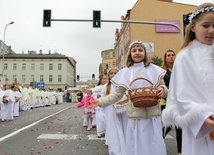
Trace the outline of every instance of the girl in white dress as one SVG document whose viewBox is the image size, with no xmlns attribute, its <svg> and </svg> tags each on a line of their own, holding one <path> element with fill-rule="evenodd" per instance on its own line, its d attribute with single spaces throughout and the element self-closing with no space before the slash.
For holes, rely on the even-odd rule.
<svg viewBox="0 0 214 155">
<path fill-rule="evenodd" d="M 106 130 L 106 118 L 105 114 L 104 109 L 100 107 L 96 107 L 95 110 L 96 108 L 96 124 L 97 136 L 100 137 L 104 135 Z M 106 84 L 107 80 L 107 76 L 103 74 L 104 75 L 100 75 L 98 84 L 97 85 L 95 88 L 92 88 L 93 95 L 94 99 L 96 99 L 100 97 L 102 95 L 100 94 L 104 85 Z"/>
<path fill-rule="evenodd" d="M 6 98 L 8 102 L 5 104 L 4 105 L 4 111 L 2 111 L 3 113 L 3 119 L 1 120 L 6 121 L 10 121 L 14 119 L 14 115 L 13 110 L 14 112 L 14 106 L 15 98 L 14 93 L 10 88 L 9 84 L 5 84 L 3 88 L 4 93 L 3 97 L 5 97 Z"/>
<path fill-rule="evenodd" d="M 180 126 L 182 129 L 182 155 L 214 155 L 214 82 L 214 3 L 204 3 L 196 8 L 195 12 L 189 17 L 190 22 L 187 27 L 184 41 L 181 52 L 178 53 L 174 63 L 170 82 L 166 108 L 163 112 L 163 121 L 166 126 L 173 125 Z"/>
<path fill-rule="evenodd" d="M 125 94 L 124 96 L 121 100 L 121 101 L 115 104 L 106 106 L 105 108 L 106 122 L 106 132 L 105 136 L 106 144 L 108 144 L 109 154 L 110 155 L 123 155 L 125 150 L 126 149 L 122 149 L 125 147 L 125 133 L 127 125 L 127 122 L 128 118 L 126 112 L 126 105 L 119 104 L 122 103 L 127 103 L 127 97 Z M 107 84 L 105 84 L 101 93 L 102 97 L 107 95 L 114 91 L 115 90 L 115 86 L 111 83 L 111 79 L 117 74 L 118 70 L 117 68 L 113 67 L 114 68 L 110 68 L 107 75 L 108 76 L 108 80 Z"/>
<path fill-rule="evenodd" d="M 144 43 L 141 41 L 135 41 L 130 44 L 128 53 L 127 62 L 126 68 L 124 68 L 117 73 L 111 81 L 113 83 L 117 86 L 114 92 L 106 96 L 101 98 L 94 102 L 94 106 L 98 105 L 103 106 L 116 102 L 123 97 L 127 90 L 135 88 L 140 88 L 148 85 L 148 83 L 143 80 L 138 80 L 140 78 L 144 78 L 152 82 L 156 90 L 156 96 L 159 98 L 165 97 L 164 95 L 168 92 L 164 82 L 163 78 L 165 74 L 165 70 L 155 65 L 150 63 L 148 57 Z M 160 106 L 158 102 L 153 106 L 144 108 L 142 107 L 135 107 L 131 100 L 128 102 L 127 108 L 128 120 L 127 124 L 126 137 L 126 144 L 124 148 L 126 155 L 166 155 L 166 150 L 165 143 L 162 136 L 162 128 L 160 116 L 161 112 Z M 130 85 L 133 80 L 137 80 L 134 84 Z M 152 103 L 149 100 L 148 103 Z"/>
<path fill-rule="evenodd" d="M 21 94 L 19 90 L 18 86 L 14 86 L 14 88 L 13 88 L 15 100 L 14 105 L 14 116 L 17 116 L 15 117 L 19 116 L 19 109 L 20 105 L 19 101 L 20 103 Z"/>
</svg>

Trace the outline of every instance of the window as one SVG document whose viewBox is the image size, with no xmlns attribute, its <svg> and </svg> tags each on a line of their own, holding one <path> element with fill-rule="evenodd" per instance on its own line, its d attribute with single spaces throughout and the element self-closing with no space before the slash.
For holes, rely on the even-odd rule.
<svg viewBox="0 0 214 155">
<path fill-rule="evenodd" d="M 31 75 L 31 81 L 34 81 L 34 75 Z"/>
<path fill-rule="evenodd" d="M 62 82 L 62 75 L 58 75 L 58 82 Z"/>
<path fill-rule="evenodd" d="M 108 64 L 106 64 L 106 68 L 108 71 L 109 67 L 108 69 Z"/>
<path fill-rule="evenodd" d="M 53 70 L 53 64 L 49 64 L 49 70 Z"/>
<path fill-rule="evenodd" d="M 31 65 L 31 69 L 32 71 L 35 70 L 35 64 L 33 62 Z"/>
<path fill-rule="evenodd" d="M 58 70 L 62 70 L 62 64 L 58 64 Z"/>
<path fill-rule="evenodd" d="M 22 83 L 25 83 L 25 77 L 26 79 L 25 75 L 22 75 Z"/>
<path fill-rule="evenodd" d="M 7 70 L 8 68 L 8 64 L 4 64 L 4 70 Z"/>
<path fill-rule="evenodd" d="M 17 64 L 13 64 L 13 70 L 17 70 Z"/>
<path fill-rule="evenodd" d="M 44 64 L 42 62 L 40 65 L 40 69 L 41 71 L 44 70 Z"/>
<path fill-rule="evenodd" d="M 108 53 L 105 53 L 104 59 L 108 59 Z"/>
<path fill-rule="evenodd" d="M 44 81 L 44 75 L 40 75 L 40 81 Z"/>
<path fill-rule="evenodd" d="M 22 65 L 22 70 L 26 70 L 26 64 L 24 62 Z"/>
<path fill-rule="evenodd" d="M 115 52 L 112 53 L 113 57 L 114 59 L 115 57 Z"/>
<path fill-rule="evenodd" d="M 13 75 L 13 81 L 14 81 L 18 80 L 16 79 L 16 75 Z"/>
<path fill-rule="evenodd" d="M 49 82 L 53 82 L 53 76 L 51 75 L 49 75 Z"/>
</svg>

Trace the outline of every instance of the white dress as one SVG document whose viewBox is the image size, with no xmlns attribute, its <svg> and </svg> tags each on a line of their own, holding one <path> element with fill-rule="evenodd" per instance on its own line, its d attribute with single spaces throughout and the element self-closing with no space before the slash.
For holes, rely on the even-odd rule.
<svg viewBox="0 0 214 155">
<path fill-rule="evenodd" d="M 214 49 L 214 45 L 207 45 L 203 44 L 196 40 L 194 40 L 191 44 L 180 52 L 176 58 L 173 69 L 170 82 L 169 91 L 166 108 L 163 112 L 163 121 L 165 125 L 176 125 L 182 127 L 182 155 L 214 155 L 214 141 L 210 141 L 209 134 L 212 129 L 209 128 L 204 125 L 204 120 L 214 113 Z"/>
<path fill-rule="evenodd" d="M 126 155 L 166 155 L 166 148 L 165 143 L 162 136 L 162 128 L 160 116 L 153 116 L 153 117 L 146 119 L 141 118 L 137 119 L 136 119 L 129 117 L 128 120 L 126 132 L 126 146 L 122 149 L 125 149 Z M 128 68 L 127 67 L 121 70 L 115 75 L 111 81 L 116 85 L 124 89 L 130 90 L 130 82 L 137 78 L 142 77 L 148 79 L 156 85 L 159 85 L 158 81 L 164 77 L 165 71 L 161 68 L 155 65 L 151 64 L 147 67 L 144 67 L 144 63 L 142 61 L 141 63 L 137 63 L 132 66 Z M 119 98 L 118 97 L 117 95 L 121 96 L 123 94 L 117 94 L 111 93 L 111 94 L 103 98 L 99 99 L 99 103 L 100 105 L 104 105 L 110 101 L 115 101 Z M 134 88 L 148 85 L 147 81 L 139 80 L 137 82 L 133 84 Z"/>
<path fill-rule="evenodd" d="M 96 117 L 95 115 L 96 122 L 96 126 L 97 134 L 100 135 L 105 133 L 106 129 L 106 116 L 104 110 L 104 108 L 98 107 L 94 108 L 96 109 Z M 92 89 L 94 99 L 96 99 L 96 95 L 101 93 L 103 86 L 104 85 L 99 85 Z"/>
<path fill-rule="evenodd" d="M 14 116 L 19 116 L 19 111 L 20 103 L 21 93 L 19 91 L 15 91 L 14 94 L 15 97 L 19 99 L 18 100 L 17 103 L 15 100 L 14 105 Z"/>
<path fill-rule="evenodd" d="M 123 155 L 127 154 L 125 152 L 124 146 L 125 148 L 125 137 L 128 119 L 128 117 L 126 113 L 126 107 L 121 107 L 121 111 L 116 105 L 117 104 L 112 104 L 105 107 L 106 123 L 106 132 L 105 136 L 106 144 L 108 144 L 109 154 L 110 155 Z M 101 93 L 104 96 L 106 96 L 106 91 L 107 83 L 106 86 L 105 84 Z M 110 93 L 114 91 L 114 87 L 115 87 L 112 83 Z M 125 96 L 121 99 L 124 100 L 128 98 L 124 95 Z"/>
<path fill-rule="evenodd" d="M 3 117 L 4 115 L 3 119 L 6 120 L 13 120 L 14 118 L 14 113 L 13 115 L 14 108 L 14 104 L 15 100 L 14 93 L 12 90 L 5 90 L 5 95 L 8 96 L 8 103 L 4 104 L 4 110 L 3 114 L 4 112 Z"/>
</svg>

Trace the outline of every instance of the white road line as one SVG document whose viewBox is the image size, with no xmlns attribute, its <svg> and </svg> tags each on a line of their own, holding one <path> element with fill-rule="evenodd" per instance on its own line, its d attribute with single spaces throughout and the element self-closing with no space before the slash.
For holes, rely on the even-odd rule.
<svg viewBox="0 0 214 155">
<path fill-rule="evenodd" d="M 36 138 L 39 139 L 66 139 L 64 140 L 68 139 L 67 140 L 73 139 L 74 140 L 78 138 L 78 135 L 64 134 L 43 134 L 38 137 Z"/>
<path fill-rule="evenodd" d="M 63 109 L 55 113 L 48 116 L 33 123 L 29 125 L 15 131 L 7 135 L 0 138 L 0 142 L 1 142 L 19 133 L 24 130 L 29 128 L 45 120 L 46 119 L 47 119 L 64 111 L 70 108 L 66 108 L 64 109 Z"/>
<path fill-rule="evenodd" d="M 79 135 L 73 134 L 75 135 L 67 134 L 41 134 L 41 135 L 36 138 L 39 139 L 47 139 L 52 140 L 56 139 L 60 140 L 58 139 L 65 140 L 75 140 L 79 139 Z M 93 134 L 89 135 L 87 137 L 88 140 L 102 140 L 102 141 L 106 139 L 102 137 L 103 138 L 98 138 L 97 135 Z"/>
<path fill-rule="evenodd" d="M 92 134 L 87 136 L 88 138 L 88 140 L 105 140 L 105 138 L 98 138 L 97 135 L 95 135 Z"/>
</svg>

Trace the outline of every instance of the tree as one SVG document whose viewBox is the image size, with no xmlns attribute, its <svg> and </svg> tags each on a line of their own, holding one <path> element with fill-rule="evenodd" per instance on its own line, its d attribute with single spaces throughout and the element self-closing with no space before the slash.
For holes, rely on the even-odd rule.
<svg viewBox="0 0 214 155">
<path fill-rule="evenodd" d="M 156 56 L 151 59 L 151 63 L 152 63 L 161 67 L 162 66 L 162 62 L 163 62 L 162 58 L 160 58 L 157 56 Z"/>
</svg>

